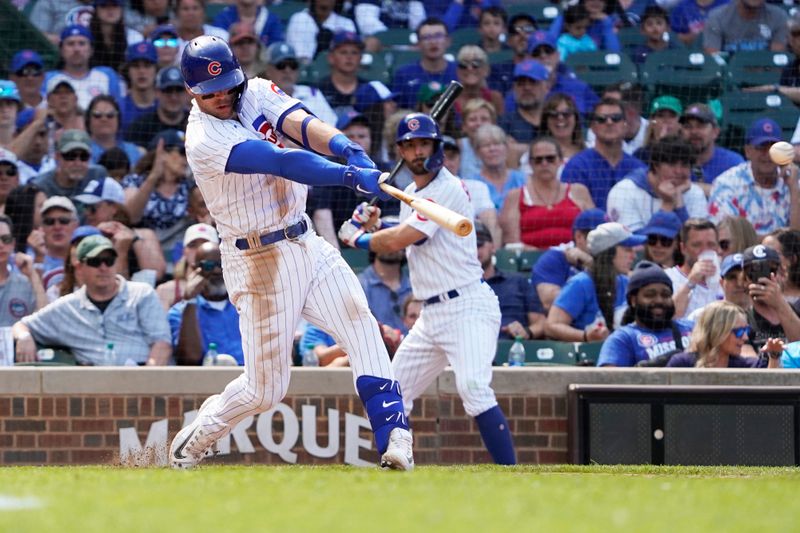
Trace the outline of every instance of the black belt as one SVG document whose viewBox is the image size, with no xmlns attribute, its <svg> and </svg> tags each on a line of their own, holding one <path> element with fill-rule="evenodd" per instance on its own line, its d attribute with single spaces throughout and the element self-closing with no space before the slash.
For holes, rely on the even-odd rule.
<svg viewBox="0 0 800 533">
<path fill-rule="evenodd" d="M 434 304 L 449 300 L 458 297 L 461 293 L 457 290 L 453 289 L 446 293 L 434 296 L 429 298 L 425 300 L 424 304 L 427 305 Z"/>
<path fill-rule="evenodd" d="M 307 231 L 308 227 L 307 221 L 304 219 L 297 223 L 278 230 L 258 236 L 258 240 L 261 246 L 264 246 L 278 242 L 285 239 L 293 240 L 301 236 Z M 241 250 L 247 250 L 253 248 L 249 240 L 245 238 L 240 238 L 235 241 L 235 246 Z"/>
</svg>

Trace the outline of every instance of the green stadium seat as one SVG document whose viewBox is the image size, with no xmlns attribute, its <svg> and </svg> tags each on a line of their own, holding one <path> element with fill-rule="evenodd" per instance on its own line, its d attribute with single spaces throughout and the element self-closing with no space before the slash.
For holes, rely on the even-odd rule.
<svg viewBox="0 0 800 533">
<path fill-rule="evenodd" d="M 721 143 L 728 148 L 741 151 L 743 147 L 745 132 L 750 123 L 759 118 L 766 117 L 773 118 L 781 127 L 784 140 L 790 139 L 800 115 L 800 110 L 789 99 L 778 93 L 749 93 L 739 92 L 724 95 L 721 99 L 723 111 L 723 131 Z"/>
<path fill-rule="evenodd" d="M 694 51 L 677 49 L 658 52 L 648 55 L 641 71 L 641 80 L 651 95 L 658 95 L 669 94 L 677 97 L 687 104 L 693 102 L 710 100 L 719 96 L 722 92 L 725 68 L 724 62 L 720 63 L 712 56 Z"/>
<path fill-rule="evenodd" d="M 318 84 L 319 80 L 329 75 L 330 73 L 330 66 L 327 59 L 327 52 L 320 52 L 311 63 L 302 67 L 299 74 L 298 83 L 303 84 L 314 85 Z"/>
<path fill-rule="evenodd" d="M 729 87 L 734 88 L 775 84 L 779 82 L 783 68 L 791 64 L 794 60 L 794 56 L 786 52 L 760 51 L 741 51 L 733 55 L 728 63 L 727 78 Z"/>
<path fill-rule="evenodd" d="M 526 366 L 569 365 L 576 365 L 578 361 L 578 356 L 577 343 L 546 340 L 531 340 L 527 341 L 523 341 L 526 355 Z M 503 339 L 498 341 L 496 354 L 494 363 L 498 366 L 508 362 L 508 353 L 513 342 L 512 340 Z"/>
<path fill-rule="evenodd" d="M 278 16 L 285 24 L 294 13 L 301 11 L 306 8 L 308 4 L 306 2 L 285 0 L 282 3 L 269 5 L 268 8 L 270 12 Z"/>
<path fill-rule="evenodd" d="M 638 26 L 633 27 L 624 27 L 619 30 L 617 34 L 618 39 L 622 48 L 623 52 L 630 56 L 635 51 L 637 47 L 644 44 L 646 40 Z M 675 43 L 675 47 L 679 48 L 685 48 L 685 46 L 674 32 L 670 32 L 668 35 L 671 43 Z"/>
<path fill-rule="evenodd" d="M 384 48 L 405 47 L 409 47 L 416 44 L 416 34 L 409 29 L 401 28 L 393 28 L 382 32 L 375 33 L 374 37 L 380 41 Z"/>
<path fill-rule="evenodd" d="M 377 53 L 373 54 L 365 52 L 362 57 L 359 73 L 362 78 L 372 81 L 380 81 L 389 86 L 391 82 L 391 70 L 386 63 L 385 55 Z"/>
<path fill-rule="evenodd" d="M 496 262 L 495 267 L 500 270 L 507 272 L 518 272 L 520 267 L 520 253 L 517 251 L 504 248 L 500 248 L 495 251 Z"/>
<path fill-rule="evenodd" d="M 369 251 L 361 249 L 343 248 L 341 254 L 347 263 L 357 275 L 359 273 L 369 266 Z"/>
<path fill-rule="evenodd" d="M 638 78 L 637 67 L 627 55 L 621 53 L 602 51 L 584 52 L 571 54 L 567 58 L 566 63 L 575 73 L 579 78 L 588 84 L 599 93 L 608 85 L 623 81 L 637 82 Z"/>
<path fill-rule="evenodd" d="M 414 63 L 420 59 L 420 53 L 416 50 L 392 50 L 384 53 L 385 64 L 394 72 L 398 68 L 404 65 Z"/>
<path fill-rule="evenodd" d="M 458 28 L 450 36 L 451 40 L 450 51 L 454 56 L 457 55 L 458 51 L 462 46 L 469 45 L 474 45 L 478 43 L 480 38 L 474 28 Z"/>
<path fill-rule="evenodd" d="M 593 342 L 577 343 L 577 364 L 581 366 L 594 366 L 596 365 L 603 342 Z"/>
<path fill-rule="evenodd" d="M 513 50 L 508 49 L 504 49 L 499 51 L 490 53 L 488 54 L 489 62 L 492 65 L 507 62 L 512 60 L 514 55 Z"/>
<path fill-rule="evenodd" d="M 216 3 L 207 3 L 205 9 L 205 15 L 206 21 L 210 23 L 228 4 Z"/>
<path fill-rule="evenodd" d="M 520 272 L 530 272 L 538 259 L 545 252 L 542 250 L 532 250 L 528 251 L 525 251 L 521 253 L 518 259 L 518 268 Z"/>
</svg>

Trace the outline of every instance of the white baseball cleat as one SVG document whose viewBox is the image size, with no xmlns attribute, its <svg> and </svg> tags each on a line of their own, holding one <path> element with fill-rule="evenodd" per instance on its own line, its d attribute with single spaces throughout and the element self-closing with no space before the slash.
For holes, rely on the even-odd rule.
<svg viewBox="0 0 800 533">
<path fill-rule="evenodd" d="M 195 421 L 181 429 L 172 441 L 169 454 L 170 466 L 176 469 L 187 469 L 198 465 L 208 453 L 214 443 L 210 442 L 203 430 L 196 424 L 197 418 Z M 200 408 L 201 412 L 210 402 L 219 398 L 219 395 L 212 395 L 204 401 Z"/>
<path fill-rule="evenodd" d="M 388 469 L 408 471 L 414 469 L 413 448 L 413 441 L 412 436 L 409 431 L 401 428 L 394 428 L 389 435 L 389 441 L 387 449 L 381 458 L 381 468 Z"/>
</svg>

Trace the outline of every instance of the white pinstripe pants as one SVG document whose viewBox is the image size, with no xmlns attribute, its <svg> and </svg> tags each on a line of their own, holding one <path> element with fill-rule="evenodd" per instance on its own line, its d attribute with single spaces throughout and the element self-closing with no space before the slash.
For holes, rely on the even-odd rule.
<svg viewBox="0 0 800 533">
<path fill-rule="evenodd" d="M 355 379 L 364 374 L 393 380 L 391 364 L 376 321 L 368 307 L 366 297 L 356 276 L 335 248 L 310 230 L 297 241 L 284 240 L 274 244 L 246 251 L 237 250 L 230 241 L 224 241 L 221 247 L 224 279 L 232 302 L 239 311 L 245 365 L 243 374 L 228 384 L 218 400 L 208 404 L 198 415 L 198 421 L 215 440 L 223 436 L 245 417 L 268 410 L 284 397 L 289 386 L 293 338 L 300 316 L 331 334 L 336 341 L 349 355 Z"/>
<path fill-rule="evenodd" d="M 455 299 L 424 306 L 419 318 L 401 344 L 392 361 L 396 378 L 400 383 L 406 415 L 410 414 L 414 399 L 418 398 L 449 363 L 452 367 L 456 378 L 456 386 L 467 414 L 474 417 L 497 405 L 495 394 L 491 388 L 492 364 L 495 355 L 501 316 L 497 297 L 488 285 L 480 282 L 461 290 L 462 294 Z"/>
</svg>

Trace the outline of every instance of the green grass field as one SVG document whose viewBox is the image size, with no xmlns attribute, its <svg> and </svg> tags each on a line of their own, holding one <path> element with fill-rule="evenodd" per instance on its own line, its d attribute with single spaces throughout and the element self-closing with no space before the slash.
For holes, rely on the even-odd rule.
<svg viewBox="0 0 800 533">
<path fill-rule="evenodd" d="M 0 532 L 146 532 L 373 531 L 377 532 L 456 531 L 628 531 L 756 531 L 775 532 L 800 531 L 797 509 L 800 480 L 799 469 L 727 468 L 524 466 L 511 469 L 492 466 L 446 467 L 419 467 L 411 474 L 350 467 L 279 467 L 209 466 L 190 471 L 96 467 L 21 467 L 0 469 Z M 38 507 L 10 510 L 11 497 L 24 498 Z"/>
</svg>

